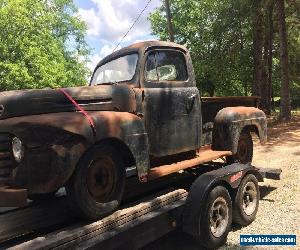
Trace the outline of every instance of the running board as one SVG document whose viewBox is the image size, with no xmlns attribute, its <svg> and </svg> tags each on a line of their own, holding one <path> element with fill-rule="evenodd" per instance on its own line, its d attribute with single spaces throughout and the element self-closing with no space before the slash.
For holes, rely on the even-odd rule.
<svg viewBox="0 0 300 250">
<path fill-rule="evenodd" d="M 232 151 L 215 151 L 213 150 L 209 147 L 204 147 L 199 150 L 197 157 L 189 160 L 186 160 L 168 165 L 164 165 L 150 169 L 148 177 L 148 180 L 153 180 L 185 169 L 191 168 L 210 161 L 215 160 L 222 157 L 232 155 Z"/>
<path fill-rule="evenodd" d="M 27 190 L 25 189 L 20 189 L 14 188 L 7 186 L 0 186 L 0 207 L 21 207 L 26 205 L 27 203 Z"/>
</svg>

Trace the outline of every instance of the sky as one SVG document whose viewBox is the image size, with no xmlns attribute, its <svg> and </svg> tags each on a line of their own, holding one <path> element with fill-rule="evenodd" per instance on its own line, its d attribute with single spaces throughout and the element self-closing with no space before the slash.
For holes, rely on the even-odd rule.
<svg viewBox="0 0 300 250">
<path fill-rule="evenodd" d="M 90 60 L 88 67 L 92 70 L 101 59 L 112 52 L 121 39 L 128 30 L 141 11 L 144 9 L 148 1 L 144 0 L 73 0 L 79 11 L 79 16 L 87 23 L 87 35 L 86 40 L 92 50 Z M 149 5 L 133 28 L 123 41 L 119 47 L 123 47 L 136 42 L 144 40 L 152 40 L 157 39 L 155 36 L 151 35 L 151 30 L 150 23 L 147 18 L 151 12 L 161 5 L 161 0 L 152 0 Z"/>
</svg>

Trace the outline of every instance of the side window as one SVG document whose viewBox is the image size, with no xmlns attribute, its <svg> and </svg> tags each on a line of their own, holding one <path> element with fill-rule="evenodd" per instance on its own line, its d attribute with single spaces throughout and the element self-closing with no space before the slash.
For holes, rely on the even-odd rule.
<svg viewBox="0 0 300 250">
<path fill-rule="evenodd" d="M 152 81 L 184 81 L 188 79 L 186 64 L 184 55 L 182 53 L 174 51 L 159 51 L 150 53 L 147 59 L 146 68 L 146 79 Z"/>
<path fill-rule="evenodd" d="M 158 81 L 158 77 L 156 69 L 155 57 L 155 53 L 153 52 L 151 52 L 148 56 L 146 63 L 146 71 L 145 69 L 146 74 L 145 76 L 147 80 L 154 81 Z"/>
</svg>

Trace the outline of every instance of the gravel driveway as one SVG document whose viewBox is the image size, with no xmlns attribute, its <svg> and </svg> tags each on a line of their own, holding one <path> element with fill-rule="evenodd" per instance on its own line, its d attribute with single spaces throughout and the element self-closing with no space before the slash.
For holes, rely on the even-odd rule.
<svg viewBox="0 0 300 250">
<path fill-rule="evenodd" d="M 269 130 L 269 134 L 268 143 L 263 146 L 255 143 L 254 159 L 253 164 L 257 166 L 272 168 L 282 168 L 281 181 L 266 180 L 260 184 L 261 197 L 260 204 L 256 220 L 249 226 L 242 228 L 233 228 L 233 231 L 229 234 L 227 246 L 221 249 L 239 249 L 239 234 L 297 234 L 298 248 L 299 250 L 300 226 L 300 116 L 294 118 L 292 122 L 283 124 L 274 124 Z M 265 249 L 274 249 L 271 247 L 265 247 Z M 276 247 L 275 249 L 281 249 L 283 247 Z M 292 249 L 296 249 L 294 246 Z"/>
<path fill-rule="evenodd" d="M 300 235 L 300 141 L 300 116 L 296 116 L 290 123 L 273 123 L 268 133 L 268 143 L 262 146 L 255 139 L 254 159 L 253 164 L 258 167 L 281 168 L 282 172 L 280 181 L 267 180 L 260 184 L 261 197 L 260 204 L 256 220 L 250 225 L 242 228 L 235 226 L 229 234 L 227 245 L 219 249 L 283 249 L 283 247 L 240 247 L 239 242 L 240 234 L 297 234 L 298 247 L 291 247 L 291 249 L 300 249 L 299 245 Z M 178 230 L 154 242 L 144 249 L 179 249 L 200 250 L 194 243 L 192 238 L 184 234 Z"/>
</svg>

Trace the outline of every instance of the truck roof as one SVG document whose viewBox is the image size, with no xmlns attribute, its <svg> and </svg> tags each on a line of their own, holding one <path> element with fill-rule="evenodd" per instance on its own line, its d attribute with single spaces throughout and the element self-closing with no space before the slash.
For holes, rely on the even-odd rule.
<svg viewBox="0 0 300 250">
<path fill-rule="evenodd" d="M 104 58 L 98 63 L 97 67 L 113 59 L 125 54 L 136 52 L 142 54 L 150 48 L 155 47 L 163 47 L 176 48 L 186 52 L 188 51 L 185 47 L 176 43 L 172 42 L 154 40 L 152 41 L 144 41 L 136 43 L 120 49 L 110 54 Z"/>
</svg>

